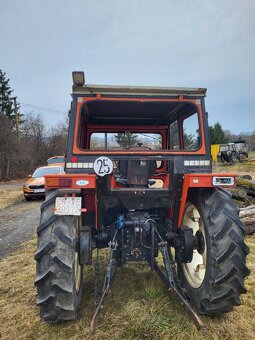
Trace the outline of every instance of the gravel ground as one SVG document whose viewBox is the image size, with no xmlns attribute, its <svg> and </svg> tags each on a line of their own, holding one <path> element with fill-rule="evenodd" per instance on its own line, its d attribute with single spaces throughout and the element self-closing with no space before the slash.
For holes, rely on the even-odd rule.
<svg viewBox="0 0 255 340">
<path fill-rule="evenodd" d="M 12 205 L 11 205 L 4 209 L 0 209 L 0 260 L 2 260 L 5 256 L 13 251 L 19 247 L 21 243 L 30 239 L 36 234 L 36 228 L 39 224 L 40 212 L 40 206 L 44 200 L 37 200 L 29 202 L 24 200 L 20 202 Z M 21 186 L 23 182 L 19 181 L 15 182 L 12 182 L 0 184 L 0 189 L 9 190 L 17 189 Z"/>
</svg>

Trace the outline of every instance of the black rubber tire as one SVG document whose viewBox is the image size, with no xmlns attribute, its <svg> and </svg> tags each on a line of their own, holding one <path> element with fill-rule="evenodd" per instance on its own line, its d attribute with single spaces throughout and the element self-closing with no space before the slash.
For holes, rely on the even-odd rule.
<svg viewBox="0 0 255 340">
<path fill-rule="evenodd" d="M 33 199 L 33 198 L 28 196 L 24 196 L 26 201 L 32 201 Z"/>
<path fill-rule="evenodd" d="M 230 158 L 230 162 L 235 163 L 239 160 L 238 159 L 236 155 L 237 154 L 232 154 Z"/>
<path fill-rule="evenodd" d="M 226 160 L 224 156 L 221 156 L 221 162 L 224 163 L 226 162 Z"/>
<path fill-rule="evenodd" d="M 46 199 L 41 208 L 41 217 L 40 224 L 37 230 L 38 238 L 37 251 L 35 256 L 36 264 L 36 275 L 35 284 L 37 287 L 38 296 L 37 303 L 40 308 L 40 315 L 46 322 L 53 323 L 76 319 L 78 315 L 78 311 L 80 303 L 82 291 L 82 266 L 78 267 L 80 277 L 78 290 L 76 287 L 76 276 L 75 265 L 77 262 L 76 241 L 77 235 L 77 225 L 79 218 L 76 216 L 58 216 L 53 213 L 54 204 L 57 196 L 63 196 L 62 190 L 50 190 L 46 195 Z"/>
<path fill-rule="evenodd" d="M 207 248 L 207 259 L 205 275 L 201 286 L 197 288 L 193 288 L 187 280 L 183 271 L 182 264 L 178 263 L 178 272 L 181 284 L 187 297 L 193 305 L 195 305 L 201 314 L 212 315 L 217 315 L 232 311 L 233 307 L 240 304 L 240 294 L 246 293 L 246 289 L 244 285 L 244 278 L 249 275 L 250 271 L 246 266 L 246 257 L 249 252 L 249 249 L 244 242 L 244 236 L 245 228 L 238 215 L 238 208 L 233 202 L 229 194 L 222 190 L 217 189 L 203 189 L 195 190 L 189 194 L 188 201 L 194 204 L 197 209 L 204 224 L 206 244 Z"/>
</svg>

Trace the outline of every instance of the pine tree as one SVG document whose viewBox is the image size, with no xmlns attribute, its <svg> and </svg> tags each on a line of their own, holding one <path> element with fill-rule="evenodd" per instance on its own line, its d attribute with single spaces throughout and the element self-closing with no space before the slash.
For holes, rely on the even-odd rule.
<svg viewBox="0 0 255 340">
<path fill-rule="evenodd" d="M 136 135 L 128 131 L 124 133 L 117 133 L 117 135 L 114 135 L 116 141 L 120 146 L 121 148 L 126 149 L 127 149 L 133 146 L 137 145 L 138 140 Z"/>
<path fill-rule="evenodd" d="M 11 119 L 15 119 L 15 114 L 13 106 L 13 101 L 12 103 L 11 95 L 13 91 L 10 87 L 8 83 L 9 83 L 9 79 L 6 79 L 6 73 L 4 73 L 1 69 L 0 71 L 0 114 L 3 115 L 4 115 Z"/>
<path fill-rule="evenodd" d="M 225 134 L 220 123 L 217 122 L 214 126 L 210 126 L 209 129 L 211 140 L 211 144 L 223 144 L 228 142 L 228 139 Z"/>
</svg>

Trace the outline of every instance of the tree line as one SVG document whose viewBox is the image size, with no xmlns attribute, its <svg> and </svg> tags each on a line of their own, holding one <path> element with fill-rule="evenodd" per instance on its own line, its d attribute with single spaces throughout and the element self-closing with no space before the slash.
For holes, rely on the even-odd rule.
<svg viewBox="0 0 255 340">
<path fill-rule="evenodd" d="M 224 130 L 219 122 L 218 122 L 212 126 L 209 126 L 209 130 L 210 134 L 211 144 L 222 144 L 237 141 L 246 141 L 248 146 L 248 152 L 255 151 L 255 130 L 252 132 L 248 133 L 242 132 L 238 134 L 234 134 L 229 130 Z"/>
<path fill-rule="evenodd" d="M 12 95 L 13 90 L 9 87 L 9 80 L 4 72 L 0 69 L 0 180 L 6 180 L 19 178 L 23 178 L 34 171 L 39 166 L 47 165 L 47 158 L 57 155 L 62 155 L 65 153 L 67 136 L 67 119 L 54 127 L 47 129 L 43 120 L 39 114 L 28 113 L 24 115 L 19 114 L 19 107 L 15 105 Z M 19 128 L 17 130 L 17 123 Z"/>
</svg>

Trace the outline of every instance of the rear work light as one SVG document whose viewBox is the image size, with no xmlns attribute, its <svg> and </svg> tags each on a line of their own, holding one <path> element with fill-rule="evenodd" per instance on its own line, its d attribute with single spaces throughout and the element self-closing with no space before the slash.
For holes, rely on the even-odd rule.
<svg viewBox="0 0 255 340">
<path fill-rule="evenodd" d="M 72 71 L 73 80 L 73 84 L 78 87 L 81 86 L 83 86 L 85 83 L 85 76 L 83 71 L 74 71 L 73 73 Z"/>
<path fill-rule="evenodd" d="M 233 186 L 235 183 L 235 178 L 233 177 L 221 177 L 213 176 L 212 181 L 213 186 Z"/>
</svg>

